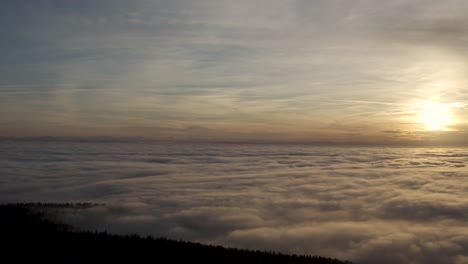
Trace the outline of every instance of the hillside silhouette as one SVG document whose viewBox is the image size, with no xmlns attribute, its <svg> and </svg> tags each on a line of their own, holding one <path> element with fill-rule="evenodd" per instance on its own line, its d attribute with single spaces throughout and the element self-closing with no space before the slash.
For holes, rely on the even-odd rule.
<svg viewBox="0 0 468 264">
<path fill-rule="evenodd" d="M 26 204 L 8 204 L 0 205 L 0 228 L 2 252 L 0 260 L 6 260 L 10 263 L 244 263 L 264 263 L 273 264 L 277 263 L 340 264 L 352 264 L 351 262 L 317 256 L 293 255 L 271 252 L 230 248 L 183 241 L 177 241 L 164 238 L 144 237 L 137 235 L 118 235 L 105 232 L 95 232 L 78 230 L 74 227 L 47 218 L 47 211 L 51 208 L 72 208 L 79 209 L 91 207 L 97 205 L 88 203 L 74 204 L 52 204 L 28 203 Z"/>
</svg>

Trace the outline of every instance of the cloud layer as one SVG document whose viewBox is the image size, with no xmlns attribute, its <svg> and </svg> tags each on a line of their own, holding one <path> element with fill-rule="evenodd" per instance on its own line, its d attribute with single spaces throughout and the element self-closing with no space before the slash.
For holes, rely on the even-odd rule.
<svg viewBox="0 0 468 264">
<path fill-rule="evenodd" d="M 184 145 L 128 143 L 2 142 L 0 150 L 0 202 L 39 201 L 79 201 L 106 202 L 107 206 L 93 208 L 81 213 L 70 212 L 65 215 L 67 221 L 87 228 L 107 229 L 117 232 L 134 232 L 241 247 L 265 249 L 296 253 L 318 254 L 369 263 L 466 263 L 468 252 L 468 227 L 465 220 L 468 216 L 468 200 L 465 195 L 468 188 L 466 166 L 468 159 L 467 149 L 441 148 L 354 148 L 322 147 L 188 144 Z"/>
</svg>

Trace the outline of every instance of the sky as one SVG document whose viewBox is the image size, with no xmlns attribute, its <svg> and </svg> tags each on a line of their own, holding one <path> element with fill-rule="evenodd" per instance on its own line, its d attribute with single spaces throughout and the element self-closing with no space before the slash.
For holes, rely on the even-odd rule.
<svg viewBox="0 0 468 264">
<path fill-rule="evenodd" d="M 309 1 L 291 0 L 278 1 L 270 0 L 247 1 L 205 0 L 130 1 L 4 0 L 0 9 L 0 137 L 35 137 L 39 136 L 86 137 L 92 136 L 137 137 L 166 141 L 336 143 L 410 144 L 468 144 L 468 82 L 467 67 L 468 3 L 462 0 L 434 1 L 428 0 L 362 1 L 326 0 Z"/>
</svg>

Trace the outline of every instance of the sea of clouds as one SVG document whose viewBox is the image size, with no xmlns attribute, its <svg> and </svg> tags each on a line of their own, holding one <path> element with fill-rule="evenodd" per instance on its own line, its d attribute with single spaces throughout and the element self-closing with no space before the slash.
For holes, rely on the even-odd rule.
<svg viewBox="0 0 468 264">
<path fill-rule="evenodd" d="M 468 149 L 433 148 L 330 147 L 216 144 L 184 144 L 28 142 L 0 142 L 0 202 L 98 202 L 106 205 L 79 211 L 70 211 L 63 216 L 71 223 L 81 227 L 123 233 L 136 233 L 247 248 L 322 255 L 356 261 L 360 263 L 468 263 L 468 171 L 465 166 L 468 162 Z"/>
</svg>

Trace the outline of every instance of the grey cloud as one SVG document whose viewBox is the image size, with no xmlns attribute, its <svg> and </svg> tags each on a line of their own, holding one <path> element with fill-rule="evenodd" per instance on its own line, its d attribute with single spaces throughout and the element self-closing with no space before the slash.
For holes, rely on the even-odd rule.
<svg viewBox="0 0 468 264">
<path fill-rule="evenodd" d="M 468 244 L 463 234 L 468 234 L 464 224 L 468 202 L 465 198 L 468 187 L 464 179 L 468 176 L 461 166 L 468 162 L 466 150 L 451 148 L 436 149 L 420 148 L 377 148 L 250 145 L 122 143 L 13 142 L 3 141 L 0 153 L 0 202 L 31 201 L 85 201 L 108 204 L 80 212 L 68 211 L 59 213 L 67 221 L 80 227 L 124 233 L 133 232 L 235 246 L 273 250 L 295 253 L 318 254 L 355 260 L 361 263 L 451 263 L 464 261 Z"/>
<path fill-rule="evenodd" d="M 434 197 L 434 199 L 428 200 L 429 197 L 422 200 L 417 198 L 410 199 L 408 198 L 396 198 L 385 201 L 379 208 L 384 217 L 395 218 L 400 218 L 409 220 L 413 219 L 419 221 L 432 221 L 435 219 L 453 219 L 463 221 L 467 216 L 466 212 L 468 208 L 468 203 L 464 203 L 458 204 L 454 202 L 447 201 L 443 202 Z"/>
<path fill-rule="evenodd" d="M 388 130 L 384 131 L 381 132 L 385 133 L 395 134 L 399 134 L 404 133 L 402 131 L 398 130 Z"/>
<path fill-rule="evenodd" d="M 454 0 L 443 3 L 433 2 L 429 4 L 424 1 L 403 1 L 396 5 L 393 10 L 383 15 L 379 22 L 375 32 L 381 31 L 377 35 L 382 37 L 393 43 L 420 45 L 421 47 L 429 45 L 464 54 L 466 55 L 466 50 L 463 44 L 467 41 L 465 36 L 468 29 L 468 22 L 463 13 L 467 6 L 465 1 Z M 398 9 L 400 11 L 398 15 L 395 14 Z"/>
</svg>

